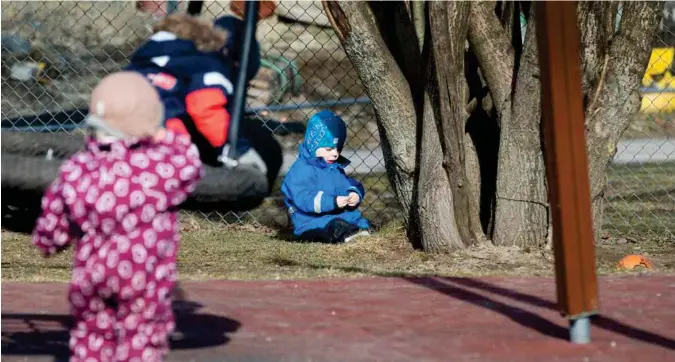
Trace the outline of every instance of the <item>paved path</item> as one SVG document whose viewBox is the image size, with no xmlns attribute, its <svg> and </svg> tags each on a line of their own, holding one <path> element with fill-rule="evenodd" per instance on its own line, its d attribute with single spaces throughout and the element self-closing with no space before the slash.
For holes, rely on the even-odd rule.
<svg viewBox="0 0 675 362">
<path fill-rule="evenodd" d="M 612 163 L 619 164 L 623 164 L 653 162 L 675 162 L 675 139 L 638 139 L 634 140 L 623 140 L 618 143 L 617 148 L 617 152 Z M 348 171 L 361 174 L 374 172 L 379 173 L 385 173 L 382 151 L 379 147 L 372 151 L 365 149 L 352 150 L 347 148 L 342 154 L 353 162 Z M 284 153 L 284 163 L 282 167 L 281 173 L 285 174 L 297 156 L 297 152 L 292 152 L 288 151 Z"/>
<path fill-rule="evenodd" d="M 599 284 L 602 316 L 594 321 L 590 345 L 572 345 L 567 342 L 567 324 L 556 311 L 554 278 L 425 278 L 421 279 L 371 278 L 347 280 L 295 281 L 227 281 L 187 282 L 183 285 L 190 302 L 179 302 L 178 325 L 182 338 L 174 340 L 170 361 L 315 362 L 351 361 L 426 361 L 534 362 L 549 361 L 573 362 L 675 361 L 675 276 L 653 276 L 601 277 Z M 67 332 L 63 324 L 68 321 L 65 299 L 66 286 L 62 284 L 19 284 L 2 282 L 2 361 L 52 361 L 67 354 Z"/>
</svg>

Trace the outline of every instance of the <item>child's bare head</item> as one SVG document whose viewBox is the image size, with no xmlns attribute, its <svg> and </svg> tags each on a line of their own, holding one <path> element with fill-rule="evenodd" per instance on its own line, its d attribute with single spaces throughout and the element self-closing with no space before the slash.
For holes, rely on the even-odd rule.
<svg viewBox="0 0 675 362">
<path fill-rule="evenodd" d="M 163 105 L 155 88 L 139 73 L 127 71 L 123 71 L 110 74 L 102 79 L 91 93 L 89 108 L 89 114 L 86 121 L 89 126 L 94 128 L 97 138 L 140 138 L 153 136 L 161 129 L 163 118 Z"/>
<path fill-rule="evenodd" d="M 158 22 L 153 27 L 153 32 L 166 31 L 174 34 L 180 39 L 192 41 L 199 51 L 208 52 L 221 51 L 225 46 L 229 36 L 228 32 L 218 27 L 214 27 L 212 23 L 206 21 L 187 14 L 176 13 L 165 17 Z"/>
</svg>

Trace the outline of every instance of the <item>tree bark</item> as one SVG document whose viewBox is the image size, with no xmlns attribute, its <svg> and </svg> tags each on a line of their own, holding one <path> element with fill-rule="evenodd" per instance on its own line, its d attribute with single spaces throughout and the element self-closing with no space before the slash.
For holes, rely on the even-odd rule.
<svg viewBox="0 0 675 362">
<path fill-rule="evenodd" d="M 373 7 L 364 2 L 336 2 L 328 1 L 323 4 L 330 14 L 347 54 L 357 70 L 363 84 L 375 107 L 390 181 L 393 186 L 403 210 L 407 233 L 413 243 L 429 252 L 442 252 L 463 247 L 470 239 L 461 236 L 456 222 L 453 192 L 447 175 L 443 170 L 443 154 L 437 126 L 437 116 L 438 88 L 426 82 L 425 71 L 435 73 L 429 70 L 431 57 L 419 53 L 418 42 L 409 42 L 416 32 L 411 19 L 404 19 L 401 4 L 391 7 Z M 389 16 L 398 19 L 395 24 L 385 22 Z M 387 36 L 378 35 L 384 30 Z"/>
<path fill-rule="evenodd" d="M 454 208 L 454 215 L 459 235 L 465 244 L 474 243 L 478 236 L 480 221 L 471 215 L 472 195 L 468 186 L 465 164 L 464 128 L 468 115 L 465 109 L 465 96 L 466 82 L 464 75 L 464 64 L 465 42 L 468 29 L 468 19 L 470 8 L 470 4 L 466 2 L 430 2 L 430 24 L 435 71 L 430 76 L 430 81 L 436 83 L 435 87 L 438 92 L 437 106 L 439 115 L 437 121 L 443 155 L 443 167 L 445 168 L 452 192 Z"/>
<path fill-rule="evenodd" d="M 618 31 L 613 37 L 608 47 L 609 55 L 605 70 L 598 75 L 593 95 L 597 94 L 597 101 L 591 101 L 586 111 L 587 141 L 592 204 L 596 237 L 601 231 L 603 219 L 602 215 L 604 196 L 607 183 L 606 170 L 615 153 L 618 140 L 639 110 L 640 103 L 639 85 L 650 57 L 652 41 L 662 15 L 663 2 L 623 2 L 624 9 Z"/>
<path fill-rule="evenodd" d="M 371 99 L 376 113 L 382 148 L 389 180 L 396 194 L 403 211 L 404 222 L 410 233 L 417 233 L 414 212 L 415 179 L 417 138 L 411 136 L 417 133 L 417 118 L 410 88 L 405 78 L 379 32 L 373 13 L 366 2 L 347 2 L 325 1 L 324 6 L 332 21 L 347 54 L 357 71 L 367 93 Z"/>
<path fill-rule="evenodd" d="M 487 233 L 497 245 L 544 246 L 550 225 L 545 168 L 542 150 L 539 72 L 533 10 L 536 3 L 503 3 L 495 10 L 495 2 L 430 2 L 422 13 L 418 4 L 408 2 L 385 5 L 376 3 L 323 1 L 324 7 L 375 108 L 389 179 L 402 207 L 409 238 L 428 251 L 440 252 L 463 247 Z M 626 2 L 619 30 L 615 31 L 616 3 L 579 2 L 577 13 L 581 34 L 582 84 L 585 100 L 588 154 L 595 229 L 599 233 L 602 220 L 602 202 L 606 185 L 606 169 L 615 152 L 619 138 L 640 106 L 638 85 L 648 61 L 652 42 L 661 14 L 662 2 Z M 525 42 L 520 42 L 518 10 L 527 11 L 528 27 Z"/>
<path fill-rule="evenodd" d="M 548 227 L 548 208 L 544 160 L 542 152 L 541 121 L 539 71 L 537 56 L 537 46 L 534 16 L 530 18 L 527 31 L 524 48 L 517 74 L 512 106 L 510 117 L 502 119 L 497 179 L 495 225 L 495 232 L 493 236 L 493 242 L 498 245 L 541 246 L 545 244 Z M 537 4 L 533 4 L 532 11 Z"/>
</svg>

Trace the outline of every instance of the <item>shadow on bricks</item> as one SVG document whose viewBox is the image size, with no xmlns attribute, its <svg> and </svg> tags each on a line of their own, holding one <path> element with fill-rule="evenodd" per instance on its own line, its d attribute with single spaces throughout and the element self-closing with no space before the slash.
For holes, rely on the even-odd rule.
<svg viewBox="0 0 675 362">
<path fill-rule="evenodd" d="M 433 279 L 429 278 L 409 279 L 417 284 L 423 285 L 444 293 L 450 288 L 454 288 L 450 283 L 490 293 L 535 306 L 557 311 L 558 309 L 557 303 L 534 296 L 498 286 L 488 282 L 471 278 L 446 277 Z M 637 340 L 671 350 L 675 350 L 675 340 L 628 325 L 600 314 L 591 318 L 593 325 L 605 330 L 625 336 L 632 339 Z M 569 331 L 565 329 L 562 338 L 567 339 Z"/>
<path fill-rule="evenodd" d="M 481 308 L 484 308 L 507 317 L 516 323 L 554 338 L 567 340 L 569 336 L 569 330 L 537 314 L 511 304 L 499 301 L 477 293 L 479 292 L 492 294 L 496 297 L 510 299 L 518 303 L 522 303 L 541 308 L 557 311 L 558 307 L 555 302 L 490 283 L 484 280 L 466 277 L 411 277 L 401 273 L 377 272 L 366 268 L 352 267 L 340 267 L 330 266 L 330 268 L 337 269 L 348 272 L 357 272 L 375 276 L 391 278 L 400 278 L 408 282 L 427 288 Z M 635 327 L 601 314 L 591 318 L 595 327 L 642 342 L 670 350 L 675 350 L 675 340 L 670 338 Z M 317 265 L 309 265 L 288 260 L 284 260 L 283 265 L 300 266 L 317 269 L 327 268 L 327 266 Z"/>
<path fill-rule="evenodd" d="M 60 314 L 22 314 L 2 313 L 3 326 L 2 331 L 2 356 L 16 355 L 27 356 L 32 355 L 53 356 L 56 361 L 67 360 L 69 355 L 68 345 L 69 329 L 72 323 L 71 316 Z M 242 326 L 238 321 L 225 317 L 198 312 L 203 306 L 196 302 L 184 300 L 178 300 L 173 302 L 176 324 L 176 330 L 171 338 L 171 350 L 193 349 L 225 345 L 230 341 L 229 334 L 236 332 Z"/>
</svg>

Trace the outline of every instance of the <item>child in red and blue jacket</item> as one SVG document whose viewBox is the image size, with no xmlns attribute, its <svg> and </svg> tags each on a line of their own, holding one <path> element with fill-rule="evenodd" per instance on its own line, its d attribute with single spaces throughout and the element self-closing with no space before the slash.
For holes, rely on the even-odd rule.
<svg viewBox="0 0 675 362">
<path fill-rule="evenodd" d="M 147 77 L 159 92 L 165 111 L 165 127 L 177 133 L 186 133 L 190 135 L 194 144 L 198 146 L 203 163 L 215 166 L 221 165 L 219 159 L 227 142 L 231 119 L 231 100 L 234 90 L 235 75 L 238 71 L 238 61 L 240 57 L 240 35 L 244 28 L 244 22 L 232 16 L 220 17 L 212 24 L 186 14 L 173 14 L 159 21 L 153 28 L 154 33 L 131 57 L 129 66 L 125 69 L 138 72 Z M 254 77 L 260 67 L 259 45 L 254 42 L 246 76 L 248 80 Z M 239 154 L 243 154 L 251 148 L 247 142 L 239 142 Z"/>
</svg>

